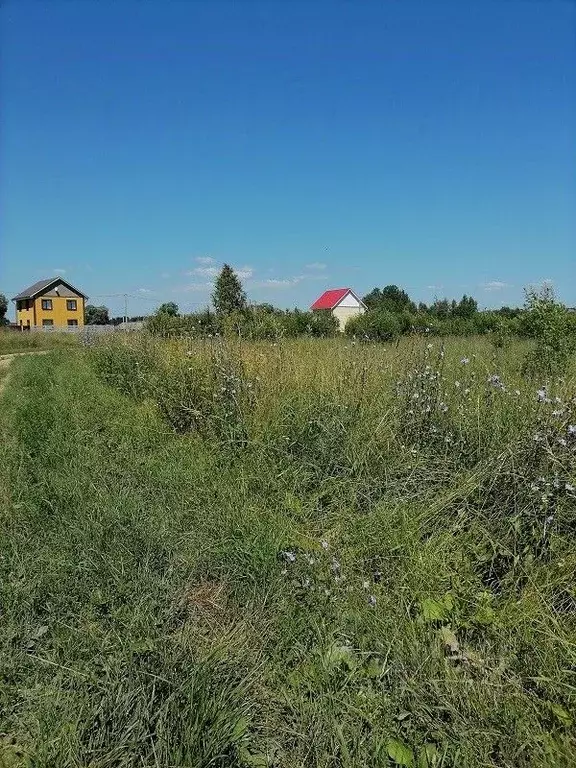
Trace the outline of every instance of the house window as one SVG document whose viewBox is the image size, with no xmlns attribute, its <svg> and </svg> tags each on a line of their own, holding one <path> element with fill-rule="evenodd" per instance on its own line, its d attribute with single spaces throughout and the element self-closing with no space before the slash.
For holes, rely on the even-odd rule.
<svg viewBox="0 0 576 768">
<path fill-rule="evenodd" d="M 46 327 L 48 327 L 53 326 L 54 322 L 53 319 L 43 319 L 42 321 L 42 325 Z"/>
<path fill-rule="evenodd" d="M 75 300 L 67 300 L 67 310 L 70 311 L 76 311 L 77 309 L 77 301 Z"/>
<path fill-rule="evenodd" d="M 76 319 L 68 319 L 67 321 L 67 325 L 71 327 L 76 326 L 78 326 L 78 320 Z"/>
<path fill-rule="evenodd" d="M 42 310 L 52 310 L 52 300 L 50 299 L 42 299 Z"/>
</svg>

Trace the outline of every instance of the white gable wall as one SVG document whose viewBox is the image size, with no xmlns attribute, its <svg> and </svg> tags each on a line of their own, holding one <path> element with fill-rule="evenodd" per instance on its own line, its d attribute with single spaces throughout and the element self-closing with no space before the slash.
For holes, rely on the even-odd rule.
<svg viewBox="0 0 576 768">
<path fill-rule="evenodd" d="M 341 300 L 337 305 L 337 307 L 358 308 L 362 306 L 361 302 L 349 291 Z"/>
</svg>

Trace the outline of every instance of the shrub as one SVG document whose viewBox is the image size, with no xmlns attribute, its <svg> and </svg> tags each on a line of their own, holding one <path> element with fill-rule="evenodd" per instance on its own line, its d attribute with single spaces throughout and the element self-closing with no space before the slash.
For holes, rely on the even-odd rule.
<svg viewBox="0 0 576 768">
<path fill-rule="evenodd" d="M 576 336 L 573 331 L 573 321 L 567 308 L 555 299 L 554 291 L 550 285 L 545 284 L 540 290 L 530 289 L 526 291 L 525 313 L 522 318 L 522 324 L 525 335 L 536 340 L 536 347 L 527 354 L 523 370 L 532 376 L 543 375 L 549 377 L 563 372 L 576 347 Z"/>
<path fill-rule="evenodd" d="M 384 310 L 378 310 L 374 311 L 369 311 L 363 314 L 350 318 L 346 325 L 345 330 L 348 336 L 353 336 L 372 341 L 388 341 L 396 339 L 400 335 L 402 328 L 401 322 L 397 315 Z"/>
</svg>

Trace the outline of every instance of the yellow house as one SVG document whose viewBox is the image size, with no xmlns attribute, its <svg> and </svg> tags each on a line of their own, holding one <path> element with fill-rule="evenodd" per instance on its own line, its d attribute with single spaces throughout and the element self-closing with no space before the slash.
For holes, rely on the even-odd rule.
<svg viewBox="0 0 576 768">
<path fill-rule="evenodd" d="M 60 277 L 40 280 L 23 291 L 12 299 L 16 304 L 16 322 L 23 329 L 39 326 L 44 327 L 71 327 L 84 325 L 84 315 L 86 296 Z"/>
</svg>

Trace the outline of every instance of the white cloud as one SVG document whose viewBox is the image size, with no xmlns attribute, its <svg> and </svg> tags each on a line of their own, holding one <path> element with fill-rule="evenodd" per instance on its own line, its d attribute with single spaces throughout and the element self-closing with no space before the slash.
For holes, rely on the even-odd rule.
<svg viewBox="0 0 576 768">
<path fill-rule="evenodd" d="M 259 288 L 286 288 L 296 286 L 303 278 L 303 276 L 295 276 L 297 277 L 281 279 L 272 278 L 252 283 L 250 287 Z"/>
<path fill-rule="evenodd" d="M 205 278 L 214 278 L 218 276 L 221 270 L 219 267 L 211 266 L 200 266 L 185 272 L 184 274 L 188 276 L 197 276 Z M 233 268 L 239 279 L 244 280 L 248 280 L 253 277 L 254 272 L 253 268 L 249 266 L 243 266 L 238 268 Z"/>
<path fill-rule="evenodd" d="M 53 272 L 60 274 L 64 274 L 66 273 L 66 269 L 60 268 L 53 268 Z"/>
<path fill-rule="evenodd" d="M 317 262 L 312 262 L 314 263 L 307 264 L 305 265 L 305 269 L 312 270 L 325 270 L 327 266 L 325 263 Z"/>
<path fill-rule="evenodd" d="M 444 286 L 440 285 L 429 285 L 428 284 L 427 289 L 436 291 L 437 290 L 442 290 Z"/>
<path fill-rule="evenodd" d="M 210 265 L 215 263 L 215 259 L 209 256 L 198 256 L 200 257 L 195 257 L 195 261 L 200 264 L 205 265 Z"/>
<path fill-rule="evenodd" d="M 507 283 L 502 281 L 498 281 L 494 280 L 483 284 L 481 286 L 484 290 L 490 292 L 494 291 L 498 291 L 512 286 Z"/>
<path fill-rule="evenodd" d="M 194 282 L 187 285 L 181 286 L 173 289 L 176 293 L 180 292 L 203 291 L 210 291 L 213 287 L 213 282 Z"/>
<path fill-rule="evenodd" d="M 143 294 L 148 294 L 152 293 L 151 289 L 143 288 L 138 288 L 137 291 L 138 293 Z"/>
<path fill-rule="evenodd" d="M 249 279 L 253 276 L 254 272 L 253 268 L 249 266 L 244 266 L 234 270 L 239 279 Z"/>
<path fill-rule="evenodd" d="M 185 274 L 189 276 L 197 275 L 204 277 L 216 277 L 219 273 L 219 269 L 215 267 L 205 266 L 200 266 L 202 267 L 197 267 L 192 270 L 186 272 Z"/>
</svg>

